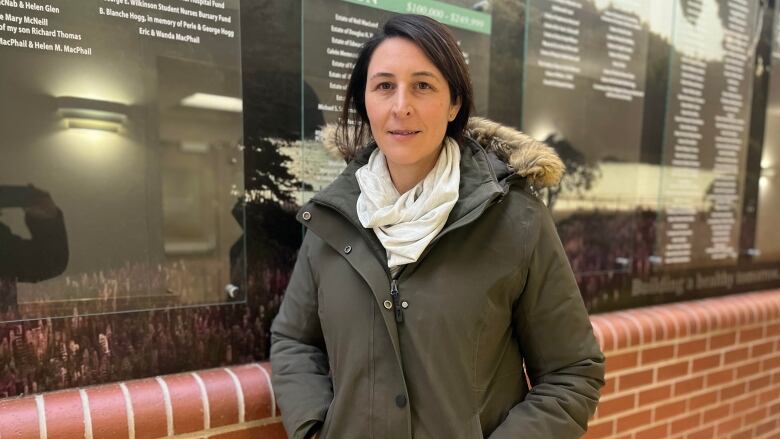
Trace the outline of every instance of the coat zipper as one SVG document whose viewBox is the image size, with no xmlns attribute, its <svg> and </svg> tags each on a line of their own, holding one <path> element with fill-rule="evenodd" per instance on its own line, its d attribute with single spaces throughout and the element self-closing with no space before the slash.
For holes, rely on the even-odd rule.
<svg viewBox="0 0 780 439">
<path fill-rule="evenodd" d="M 397 279 L 391 279 L 391 290 L 390 292 L 395 312 L 395 319 L 397 323 L 403 323 L 403 313 L 402 308 L 399 297 L 398 284 Z"/>
</svg>

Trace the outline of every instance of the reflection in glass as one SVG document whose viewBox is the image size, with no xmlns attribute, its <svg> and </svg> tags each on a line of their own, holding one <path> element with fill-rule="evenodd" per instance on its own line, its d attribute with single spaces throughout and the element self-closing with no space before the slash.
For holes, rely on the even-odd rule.
<svg viewBox="0 0 780 439">
<path fill-rule="evenodd" d="M 0 316 L 1 321 L 226 302 L 237 298 L 235 291 L 244 279 L 243 266 L 231 265 L 230 249 L 241 237 L 241 223 L 233 215 L 243 190 L 241 71 L 237 0 L 196 6 L 203 13 L 184 21 L 169 20 L 174 11 L 139 11 L 140 5 L 119 5 L 90 0 L 56 7 L 36 15 L 61 32 L 52 36 L 39 32 L 24 41 L 10 40 L 5 27 L 0 36 L 13 44 L 0 45 L 0 133 L 0 185 L 5 187 L 1 235 L 15 244 L 2 245 L 3 267 L 9 267 L 7 252 L 21 255 L 12 260 L 26 272 L 3 268 L 2 295 L 7 309 Z M 40 200 L 29 206 L 18 205 L 20 189 L 12 188 L 30 183 L 50 194 L 46 202 L 59 215 L 49 215 Z M 22 9 L 0 5 L 2 16 L 26 14 Z M 22 259 L 22 249 L 35 257 Z M 239 202 L 239 220 L 244 218 Z"/>
</svg>

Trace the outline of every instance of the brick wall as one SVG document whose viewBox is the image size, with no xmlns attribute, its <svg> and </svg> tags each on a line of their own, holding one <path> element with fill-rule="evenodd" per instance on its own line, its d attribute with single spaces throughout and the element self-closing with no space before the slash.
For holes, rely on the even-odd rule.
<svg viewBox="0 0 780 439">
<path fill-rule="evenodd" d="M 207 370 L 50 393 L 17 399 L 0 400 L 0 439 L 13 439 L 82 438 L 87 439 L 134 439 L 163 437 L 229 439 L 286 439 L 270 387 L 269 368 L 267 364 L 251 364 L 242 366 Z"/>
<path fill-rule="evenodd" d="M 590 316 L 595 332 L 607 357 L 607 382 L 600 405 L 586 438 L 614 437 L 619 439 L 664 438 L 780 438 L 780 291 L 770 291 Z M 63 391 L 0 401 L 0 439 L 93 438 L 129 439 L 158 437 L 238 439 L 244 438 L 281 439 L 285 436 L 270 385 L 269 364 L 250 364 Z"/>
<path fill-rule="evenodd" d="M 607 382 L 595 417 L 591 422 L 587 438 L 734 438 L 780 438 L 780 290 L 638 309 L 592 316 L 591 320 L 607 359 Z"/>
</svg>

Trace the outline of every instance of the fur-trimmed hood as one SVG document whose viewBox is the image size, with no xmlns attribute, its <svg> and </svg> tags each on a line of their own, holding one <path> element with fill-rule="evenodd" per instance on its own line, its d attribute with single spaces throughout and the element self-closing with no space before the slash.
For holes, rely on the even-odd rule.
<svg viewBox="0 0 780 439">
<path fill-rule="evenodd" d="M 469 119 L 465 134 L 474 140 L 488 152 L 492 152 L 501 160 L 510 166 L 518 175 L 528 178 L 533 186 L 537 188 L 554 186 L 559 183 L 565 171 L 565 166 L 560 158 L 553 148 L 515 129 L 484 118 L 474 117 Z M 345 149 L 339 143 L 335 125 L 327 125 L 322 132 L 323 144 L 330 155 L 348 160 L 352 158 L 342 153 Z"/>
</svg>

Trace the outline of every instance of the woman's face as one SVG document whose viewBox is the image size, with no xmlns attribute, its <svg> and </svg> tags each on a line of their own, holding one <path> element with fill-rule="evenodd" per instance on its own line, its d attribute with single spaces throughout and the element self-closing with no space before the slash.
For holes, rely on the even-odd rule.
<svg viewBox="0 0 780 439">
<path fill-rule="evenodd" d="M 411 167 L 429 170 L 436 162 L 445 134 L 448 122 L 454 119 L 460 107 L 460 102 L 452 104 L 448 83 L 442 74 L 417 45 L 407 39 L 395 37 L 385 40 L 375 49 L 368 67 L 365 103 L 372 134 L 378 146 L 386 157 L 389 166 Z"/>
</svg>

